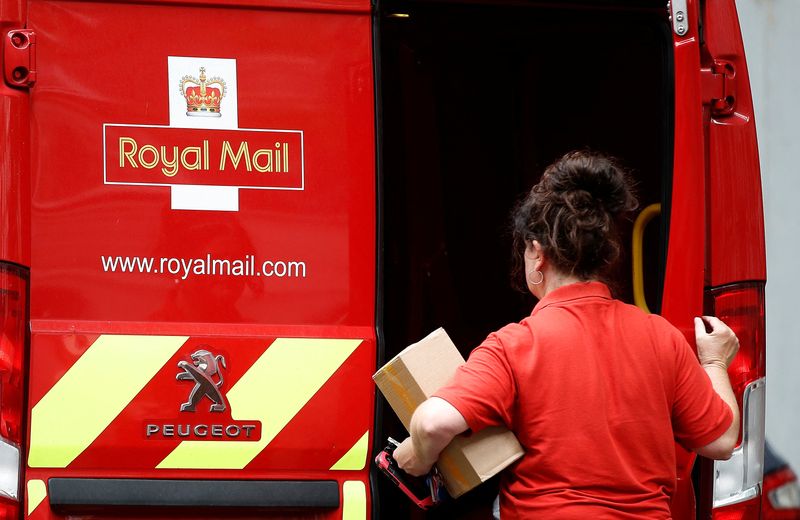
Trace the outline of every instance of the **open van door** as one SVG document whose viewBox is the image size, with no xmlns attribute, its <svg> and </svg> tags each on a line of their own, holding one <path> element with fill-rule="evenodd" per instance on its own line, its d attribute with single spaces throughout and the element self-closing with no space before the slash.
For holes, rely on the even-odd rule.
<svg viewBox="0 0 800 520">
<path fill-rule="evenodd" d="M 691 258 L 691 268 L 684 271 L 696 287 L 701 266 L 704 301 L 701 307 L 695 290 L 687 294 L 689 305 L 674 301 L 674 309 L 682 309 L 680 316 L 669 311 L 665 292 L 665 315 L 680 327 L 688 324 L 686 312 L 702 312 L 718 316 L 733 328 L 740 340 L 740 352 L 728 371 L 742 412 L 742 428 L 739 444 L 730 460 L 713 462 L 701 459 L 696 475 L 699 485 L 698 518 L 719 518 L 756 519 L 760 517 L 765 411 L 765 354 L 764 291 L 766 271 L 763 212 L 759 163 L 753 107 L 742 39 L 734 0 L 701 0 L 697 2 L 675 1 L 671 3 L 676 62 L 676 194 L 683 164 L 692 171 L 690 186 L 686 186 L 687 196 L 693 197 L 693 208 L 686 208 L 686 213 L 694 212 L 695 222 L 705 222 L 705 235 L 688 222 L 681 233 L 681 242 L 671 241 L 671 253 Z M 668 273 L 667 291 L 678 280 Z M 679 120 L 684 122 L 686 133 L 682 138 Z M 679 204 L 675 200 L 674 225 Z M 704 257 L 698 257 L 698 251 L 705 251 Z"/>
<path fill-rule="evenodd" d="M 713 518 L 758 518 L 761 512 L 765 427 L 766 370 L 765 309 L 766 266 L 760 172 L 753 106 L 743 45 L 734 0 L 707 2 L 703 4 L 705 101 L 704 120 L 706 135 L 708 193 L 708 238 L 706 309 L 727 322 L 738 335 L 741 345 L 739 353 L 729 372 L 741 411 L 742 425 L 739 444 L 730 460 L 714 462 Z"/>
</svg>

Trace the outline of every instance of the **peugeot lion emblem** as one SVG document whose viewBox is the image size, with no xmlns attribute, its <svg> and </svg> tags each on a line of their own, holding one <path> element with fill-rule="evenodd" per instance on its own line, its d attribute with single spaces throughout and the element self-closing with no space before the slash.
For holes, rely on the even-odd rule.
<svg viewBox="0 0 800 520">
<path fill-rule="evenodd" d="M 204 397 L 208 397 L 212 402 L 210 412 L 222 412 L 226 410 L 227 406 L 225 399 L 219 389 L 223 384 L 224 380 L 222 369 L 227 369 L 225 359 L 222 355 L 213 355 L 209 350 L 200 349 L 191 354 L 192 362 L 181 360 L 177 364 L 182 371 L 176 375 L 176 380 L 190 380 L 196 382 L 189 395 L 187 402 L 181 404 L 180 410 L 194 412 L 198 404 Z"/>
</svg>

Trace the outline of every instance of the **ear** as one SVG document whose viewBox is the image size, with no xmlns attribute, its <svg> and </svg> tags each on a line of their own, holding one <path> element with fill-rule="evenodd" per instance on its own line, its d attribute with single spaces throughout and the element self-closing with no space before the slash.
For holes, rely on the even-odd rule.
<svg viewBox="0 0 800 520">
<path fill-rule="evenodd" d="M 527 259 L 533 262 L 533 268 L 538 271 L 541 271 L 542 267 L 544 266 L 545 260 L 541 244 L 536 240 L 532 240 L 527 246 L 525 251 L 525 255 Z"/>
</svg>

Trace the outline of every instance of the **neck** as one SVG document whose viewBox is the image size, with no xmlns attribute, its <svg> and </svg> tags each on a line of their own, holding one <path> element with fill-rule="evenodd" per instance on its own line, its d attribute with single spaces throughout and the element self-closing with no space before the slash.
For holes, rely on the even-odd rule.
<svg viewBox="0 0 800 520">
<path fill-rule="evenodd" d="M 535 295 L 540 299 L 542 298 L 552 291 L 569 284 L 585 281 L 592 281 L 590 280 L 583 280 L 573 275 L 566 274 L 551 270 L 550 274 L 545 272 L 544 281 L 541 285 L 540 295 Z"/>
</svg>

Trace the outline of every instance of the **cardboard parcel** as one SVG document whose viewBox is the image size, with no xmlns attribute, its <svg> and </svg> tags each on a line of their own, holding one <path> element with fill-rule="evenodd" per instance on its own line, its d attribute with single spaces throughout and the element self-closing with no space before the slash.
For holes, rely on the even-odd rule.
<svg viewBox="0 0 800 520">
<path fill-rule="evenodd" d="M 445 331 L 441 327 L 420 341 L 407 347 L 372 376 L 376 384 L 405 427 L 409 430 L 411 417 L 417 406 L 446 384 L 459 366 L 465 361 Z M 523 455 L 523 449 L 512 432 L 503 427 L 492 427 L 473 434 L 457 436 L 443 451 L 436 465 L 443 477 L 448 491 L 453 498 L 458 497 L 500 472 Z"/>
</svg>

